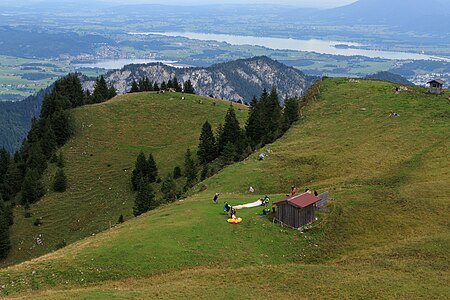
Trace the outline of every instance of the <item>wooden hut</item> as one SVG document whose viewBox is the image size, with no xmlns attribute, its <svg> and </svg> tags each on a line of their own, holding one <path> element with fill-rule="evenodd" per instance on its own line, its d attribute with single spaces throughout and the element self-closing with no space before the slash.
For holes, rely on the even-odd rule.
<svg viewBox="0 0 450 300">
<path fill-rule="evenodd" d="M 432 94 L 436 94 L 440 95 L 443 91 L 443 89 L 444 81 L 437 79 L 435 80 L 433 80 L 427 83 L 430 86 L 429 91 Z"/>
<path fill-rule="evenodd" d="M 299 195 L 295 195 L 277 202 L 275 203 L 277 208 L 276 215 L 276 219 L 279 223 L 295 228 L 299 228 L 305 225 L 312 223 L 315 219 L 315 204 L 322 199 L 311 194 L 307 193 L 304 193 Z"/>
</svg>

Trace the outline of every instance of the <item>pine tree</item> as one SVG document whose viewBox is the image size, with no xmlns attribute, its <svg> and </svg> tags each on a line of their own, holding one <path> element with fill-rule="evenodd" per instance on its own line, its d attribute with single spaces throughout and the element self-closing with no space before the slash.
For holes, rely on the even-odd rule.
<svg viewBox="0 0 450 300">
<path fill-rule="evenodd" d="M 264 104 L 263 117 L 265 128 L 265 133 L 263 139 L 263 144 L 271 143 L 279 137 L 282 133 L 283 117 L 282 111 L 279 102 L 276 88 L 274 85 L 269 96 Z"/>
<path fill-rule="evenodd" d="M 167 201 L 172 201 L 176 199 L 176 193 L 177 195 L 176 188 L 176 184 L 172 176 L 170 175 L 168 175 L 164 180 L 162 183 L 161 187 L 161 191 L 163 194 L 163 199 Z"/>
<path fill-rule="evenodd" d="M 61 90 L 62 88 L 61 93 L 65 94 L 68 98 L 71 103 L 71 107 L 75 107 L 82 106 L 84 103 L 84 95 L 81 83 L 79 77 L 75 74 L 69 74 L 67 77 L 62 79 Z M 55 91 L 58 92 L 60 91 Z"/>
<path fill-rule="evenodd" d="M 283 113 L 284 119 L 283 130 L 285 131 L 289 129 L 293 122 L 297 121 L 299 118 L 299 102 L 297 98 L 287 98 L 285 101 L 285 107 Z"/>
<path fill-rule="evenodd" d="M 250 109 L 247 121 L 246 123 L 245 132 L 250 144 L 253 149 L 261 143 L 262 137 L 264 133 L 263 130 L 261 106 L 255 96 L 254 96 L 250 104 Z"/>
<path fill-rule="evenodd" d="M 167 88 L 170 88 L 168 89 L 173 88 L 173 86 L 172 79 L 169 79 L 167 83 Z"/>
<path fill-rule="evenodd" d="M 190 80 L 186 80 L 188 81 L 185 81 L 183 87 L 184 93 L 195 94 L 195 91 L 191 81 Z"/>
<path fill-rule="evenodd" d="M 195 162 L 192 157 L 190 149 L 187 149 L 185 156 L 185 161 L 184 165 L 186 181 L 185 189 L 192 187 L 195 183 L 197 179 L 197 170 Z"/>
<path fill-rule="evenodd" d="M 134 79 L 131 86 L 130 94 L 131 93 L 136 93 L 140 91 L 140 89 L 137 82 Z"/>
<path fill-rule="evenodd" d="M 51 120 L 52 128 L 56 137 L 56 141 L 58 145 L 59 146 L 63 146 L 67 141 L 70 137 L 72 132 L 72 127 L 68 112 L 60 110 L 53 114 Z"/>
<path fill-rule="evenodd" d="M 173 171 L 173 178 L 176 179 L 180 178 L 182 175 L 181 168 L 178 166 L 176 166 Z"/>
<path fill-rule="evenodd" d="M 165 81 L 162 81 L 161 85 L 160 86 L 160 90 L 165 91 L 167 89 L 167 85 Z"/>
<path fill-rule="evenodd" d="M 136 196 L 135 203 L 133 208 L 133 212 L 134 216 L 137 216 L 157 207 L 157 204 L 155 200 L 155 195 L 153 190 L 151 186 L 143 181 L 142 180 L 139 184 L 138 192 Z"/>
<path fill-rule="evenodd" d="M 140 182 L 142 181 L 144 182 L 148 182 L 148 175 L 147 171 L 148 169 L 148 165 L 146 159 L 146 158 L 143 152 L 140 152 L 138 156 L 137 157 L 135 164 L 135 168 L 132 172 L 131 182 L 132 184 L 132 189 L 134 190 L 138 190 Z"/>
<path fill-rule="evenodd" d="M 158 175 L 158 171 L 156 163 L 152 154 L 149 154 L 149 157 L 147 163 L 147 178 L 148 182 L 152 183 L 156 182 Z"/>
<path fill-rule="evenodd" d="M 54 153 L 58 146 L 56 140 L 56 136 L 54 132 L 49 119 L 45 119 L 42 123 L 43 123 L 42 130 L 43 131 L 43 135 L 41 141 L 42 150 L 44 155 L 47 159 L 51 157 Z"/>
<path fill-rule="evenodd" d="M 117 91 L 114 86 L 115 85 L 111 85 L 108 90 L 108 99 L 115 98 L 113 97 L 117 96 Z"/>
<path fill-rule="evenodd" d="M 59 168 L 55 175 L 54 181 L 53 184 L 53 190 L 56 192 L 65 192 L 67 188 L 67 178 L 62 168 Z"/>
<path fill-rule="evenodd" d="M 205 180 L 208 176 L 209 172 L 209 169 L 208 164 L 203 164 L 201 172 L 200 179 L 201 181 Z"/>
<path fill-rule="evenodd" d="M 36 170 L 39 174 L 43 174 L 43 173 L 47 167 L 47 159 L 43 153 L 40 142 L 37 142 L 32 145 L 30 152 L 30 154 L 26 163 L 26 164 L 28 168 Z"/>
<path fill-rule="evenodd" d="M 11 248 L 8 218 L 6 208 L 3 200 L 0 194 L 0 260 L 6 258 Z"/>
<path fill-rule="evenodd" d="M 160 91 L 160 89 L 157 82 L 155 81 L 153 88 L 154 91 Z"/>
<path fill-rule="evenodd" d="M 11 161 L 11 158 L 8 152 L 5 148 L 1 148 L 0 151 L 0 186 L 4 183 L 6 174 L 8 170 L 9 165 Z"/>
<path fill-rule="evenodd" d="M 37 171 L 33 169 L 28 169 L 26 173 L 22 187 L 22 193 L 21 204 L 25 205 L 27 203 L 31 204 L 37 202 L 44 194 L 44 189 L 41 181 L 41 177 Z"/>
<path fill-rule="evenodd" d="M 225 117 L 225 121 L 223 126 L 223 130 L 221 134 L 218 139 L 218 150 L 221 156 L 226 144 L 231 143 L 237 147 L 241 142 L 242 134 L 241 129 L 234 110 L 232 106 L 230 106 Z"/>
<path fill-rule="evenodd" d="M 96 103 L 100 103 L 105 101 L 108 100 L 109 92 L 106 82 L 106 81 L 103 75 L 101 75 L 101 76 L 97 78 L 94 88 L 93 96 L 93 102 Z"/>
<path fill-rule="evenodd" d="M 175 92 L 181 92 L 182 90 L 181 86 L 180 85 L 176 76 L 174 76 L 172 84 L 173 84 L 173 88 L 177 91 Z"/>
<path fill-rule="evenodd" d="M 228 142 L 225 146 L 223 150 L 221 155 L 220 160 L 223 165 L 228 165 L 234 162 L 237 156 L 237 150 L 236 145 L 230 142 Z"/>
<path fill-rule="evenodd" d="M 210 124 L 207 120 L 203 125 L 201 133 L 199 140 L 199 144 L 197 153 L 200 163 L 205 164 L 211 162 L 217 158 L 217 148 L 216 141 Z"/>
<path fill-rule="evenodd" d="M 9 164 L 7 171 L 5 175 L 5 178 L 2 189 L 2 193 L 5 199 L 7 200 L 11 200 L 21 189 L 24 176 L 23 172 L 18 168 L 18 163 L 17 163 L 13 161 Z"/>
</svg>

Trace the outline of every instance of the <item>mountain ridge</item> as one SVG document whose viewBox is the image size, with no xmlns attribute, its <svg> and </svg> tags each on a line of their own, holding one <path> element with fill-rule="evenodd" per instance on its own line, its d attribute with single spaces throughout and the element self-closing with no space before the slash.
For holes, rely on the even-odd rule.
<svg viewBox="0 0 450 300">
<path fill-rule="evenodd" d="M 160 83 L 176 76 L 179 82 L 191 80 L 197 95 L 212 96 L 216 98 L 234 102 L 250 102 L 253 96 L 259 95 L 264 88 L 269 90 L 275 85 L 280 95 L 297 96 L 301 96 L 316 78 L 305 74 L 299 70 L 285 65 L 266 56 L 257 56 L 246 59 L 242 59 L 216 64 L 204 68 L 200 67 L 178 68 L 160 63 L 138 64 L 130 64 L 119 70 L 113 70 L 104 75 L 107 83 L 113 85 L 119 94 L 127 93 L 131 88 L 133 80 L 137 81 L 147 76 L 150 81 Z M 83 82 L 83 87 L 92 91 L 95 83 L 94 79 Z M 279 100 L 283 103 L 283 99 Z"/>
</svg>

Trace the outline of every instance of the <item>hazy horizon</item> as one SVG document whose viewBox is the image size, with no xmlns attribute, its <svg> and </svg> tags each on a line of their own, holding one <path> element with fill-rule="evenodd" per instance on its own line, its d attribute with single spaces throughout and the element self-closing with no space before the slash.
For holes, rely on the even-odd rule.
<svg viewBox="0 0 450 300">
<path fill-rule="evenodd" d="M 132 0 L 124 2 L 119 0 L 93 0 L 89 3 L 121 5 L 144 4 L 176 5 L 182 5 L 186 6 L 191 5 L 203 5 L 226 4 L 243 4 L 256 5 L 260 4 L 271 5 L 288 5 L 300 7 L 321 8 L 328 8 L 346 5 L 358 1 L 356 0 L 281 0 L 277 1 L 273 0 L 212 0 L 191 0 L 188 5 L 185 1 L 179 0 L 168 0 L 164 1 L 160 0 Z M 76 3 L 81 1 L 67 0 L 62 0 L 58 1 L 52 0 L 38 0 L 16 1 L 7 0 L 3 1 L 3 5 L 20 6 L 26 6 L 32 4 L 55 2 L 60 3 Z M 87 2 L 86 0 L 81 2 Z"/>
</svg>

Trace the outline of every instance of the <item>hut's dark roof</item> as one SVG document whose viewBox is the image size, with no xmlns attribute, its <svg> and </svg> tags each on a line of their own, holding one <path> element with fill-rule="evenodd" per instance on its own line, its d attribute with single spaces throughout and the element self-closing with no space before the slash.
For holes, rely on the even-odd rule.
<svg viewBox="0 0 450 300">
<path fill-rule="evenodd" d="M 303 194 L 291 196 L 291 197 L 281 200 L 275 203 L 276 204 L 280 204 L 284 202 L 288 202 L 298 207 L 304 208 L 321 200 L 320 198 L 311 194 L 307 193 L 303 193 Z"/>
<path fill-rule="evenodd" d="M 439 79 L 434 80 L 430 81 L 426 84 L 430 84 L 435 82 L 440 84 L 443 85 L 444 83 L 444 81 Z"/>
</svg>

